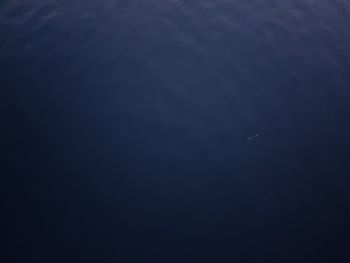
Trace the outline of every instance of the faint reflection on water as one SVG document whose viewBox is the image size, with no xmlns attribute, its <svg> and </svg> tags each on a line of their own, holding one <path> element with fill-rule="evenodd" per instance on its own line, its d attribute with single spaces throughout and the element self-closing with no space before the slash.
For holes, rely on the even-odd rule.
<svg viewBox="0 0 350 263">
<path fill-rule="evenodd" d="M 78 194 L 72 190 L 82 204 L 86 196 L 99 198 L 109 205 L 118 203 L 118 215 L 129 228 L 142 229 L 142 219 L 162 226 L 161 214 L 178 228 L 187 224 L 186 216 L 192 217 L 193 230 L 196 222 L 231 233 L 241 232 L 241 248 L 253 247 L 238 228 L 230 227 L 232 222 L 258 230 L 273 223 L 288 222 L 291 211 L 303 211 L 304 200 L 309 200 L 321 225 L 325 217 L 313 205 L 319 203 L 331 209 L 333 203 L 324 201 L 325 193 L 347 199 L 344 175 L 348 170 L 350 119 L 349 96 L 350 72 L 350 3 L 344 0 L 204 1 L 125 1 L 69 1 L 34 0 L 30 1 L 0 1 L 0 79 L 7 96 L 1 106 L 6 105 L 21 118 L 8 117 L 8 122 L 19 126 L 7 136 L 26 143 L 37 163 L 28 162 L 39 179 L 52 187 L 59 198 L 69 185 L 73 189 L 84 189 Z M 41 144 L 31 144 L 35 136 Z M 180 224 L 170 220 L 178 216 Z M 279 240 L 273 232 L 270 240 Z M 337 184 L 330 179 L 337 174 Z M 133 211 L 139 212 L 139 218 L 132 215 Z M 53 174 L 52 179 L 47 179 L 45 174 Z"/>
</svg>

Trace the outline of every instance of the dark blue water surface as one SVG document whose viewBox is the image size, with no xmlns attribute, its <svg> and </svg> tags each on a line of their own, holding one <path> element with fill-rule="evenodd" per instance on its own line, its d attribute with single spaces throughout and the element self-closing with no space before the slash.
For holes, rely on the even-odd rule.
<svg viewBox="0 0 350 263">
<path fill-rule="evenodd" d="M 0 86 L 1 148 L 3 153 L 1 169 L 1 191 L 5 205 L 2 216 L 5 221 L 5 262 L 119 262 L 123 263 L 212 262 L 280 262 L 287 263 L 350 262 L 350 18 L 350 2 L 346 0 L 149 0 L 64 0 L 60 1 L 44 0 L 0 0 Z"/>
</svg>

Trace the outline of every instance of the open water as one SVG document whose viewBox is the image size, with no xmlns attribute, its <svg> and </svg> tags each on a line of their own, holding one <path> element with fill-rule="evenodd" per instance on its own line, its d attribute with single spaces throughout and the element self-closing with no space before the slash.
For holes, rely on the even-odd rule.
<svg viewBox="0 0 350 263">
<path fill-rule="evenodd" d="M 350 226 L 350 2 L 346 0 L 121 0 L 60 0 L 0 0 L 0 98 L 1 136 L 3 155 L 1 192 L 6 206 L 4 210 L 6 249 L 6 262 L 204 262 L 282 262 L 286 263 L 349 262 Z"/>
</svg>

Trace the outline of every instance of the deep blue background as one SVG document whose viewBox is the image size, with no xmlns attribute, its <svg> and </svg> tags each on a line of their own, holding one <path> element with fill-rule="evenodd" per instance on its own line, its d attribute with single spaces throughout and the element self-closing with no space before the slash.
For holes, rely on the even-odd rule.
<svg viewBox="0 0 350 263">
<path fill-rule="evenodd" d="M 5 251 L 3 262 L 294 262 L 349 262 L 350 228 L 350 102 L 350 4 L 345 0 L 273 0 L 135 1 L 120 0 L 54 1 L 46 0 L 18 1 L 2 0 L 0 7 L 0 102 L 2 163 L 1 168 L 1 193 L 5 206 L 3 210 Z"/>
</svg>

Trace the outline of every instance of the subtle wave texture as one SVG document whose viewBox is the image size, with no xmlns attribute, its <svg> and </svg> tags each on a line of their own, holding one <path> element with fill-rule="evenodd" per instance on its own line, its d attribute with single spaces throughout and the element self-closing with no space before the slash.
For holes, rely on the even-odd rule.
<svg viewBox="0 0 350 263">
<path fill-rule="evenodd" d="M 21 242 L 24 251 L 13 255 L 41 262 L 175 262 L 323 262 L 346 262 L 350 261 L 344 239 L 348 240 L 349 196 L 350 98 L 350 2 L 345 0 L 227 0 L 97 1 L 5 0 L 0 2 L 0 53 L 1 117 L 5 122 L 0 135 L 5 141 L 7 186 L 4 192 L 7 197 L 11 223 L 8 229 L 11 249 Z"/>
</svg>

